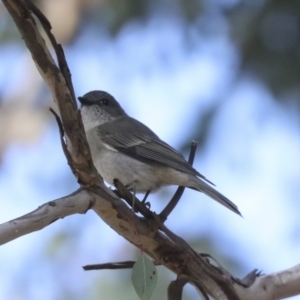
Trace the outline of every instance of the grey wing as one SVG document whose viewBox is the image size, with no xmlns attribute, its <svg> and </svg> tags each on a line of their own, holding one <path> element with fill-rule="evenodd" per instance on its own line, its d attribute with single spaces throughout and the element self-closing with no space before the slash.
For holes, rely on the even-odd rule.
<svg viewBox="0 0 300 300">
<path fill-rule="evenodd" d="M 181 153 L 180 153 L 166 143 L 161 140 L 156 134 L 143 124 L 138 121 L 127 116 L 127 119 L 121 118 L 117 120 L 119 126 L 115 126 L 114 122 L 116 121 L 101 125 L 97 128 L 98 132 L 98 135 L 104 144 L 131 157 L 140 161 L 160 164 L 201 178 L 212 184 L 211 182 L 193 168 L 184 158 Z M 129 117 L 130 122 L 127 121 Z M 114 129 L 118 128 L 118 130 Z"/>
</svg>

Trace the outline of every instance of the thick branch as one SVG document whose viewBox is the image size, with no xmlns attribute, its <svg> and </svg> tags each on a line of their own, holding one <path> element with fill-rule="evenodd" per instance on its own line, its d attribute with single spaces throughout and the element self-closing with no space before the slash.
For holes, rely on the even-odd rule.
<svg viewBox="0 0 300 300">
<path fill-rule="evenodd" d="M 263 300 L 277 300 L 286 298 L 294 296 L 300 294 L 300 264 L 299 264 L 289 269 L 271 274 L 258 277 L 252 285 L 248 288 L 244 288 L 239 285 L 236 285 L 235 288 L 237 292 L 242 300 L 250 300 L 254 299 Z"/>
<path fill-rule="evenodd" d="M 78 190 L 78 191 L 68 196 L 51 201 L 46 203 L 30 213 L 13 220 L 7 222 L 0 225 L 0 245 L 4 244 L 17 238 L 32 232 L 40 230 L 57 220 L 73 214 L 79 213 L 82 214 L 86 212 L 91 206 L 93 199 L 87 191 L 83 190 Z"/>
<path fill-rule="evenodd" d="M 27 47 L 31 53 L 39 72 L 45 81 L 51 91 L 53 97 L 58 106 L 66 137 L 68 149 L 72 157 L 74 168 L 77 172 L 78 181 L 86 185 L 101 184 L 101 180 L 99 180 L 99 176 L 95 169 L 91 158 L 82 123 L 79 117 L 76 101 L 73 96 L 73 92 L 71 92 L 61 71 L 57 66 L 46 45 L 27 6 L 31 1 L 2 0 L 5 6 L 11 15 L 21 34 Z M 50 37 L 53 44 L 55 41 L 54 37 Z M 57 48 L 61 47 L 57 43 Z"/>
<path fill-rule="evenodd" d="M 248 288 L 229 280 L 228 274 L 221 275 L 221 269 L 215 268 L 211 268 L 207 261 L 197 254 L 183 241 L 179 243 L 181 239 L 174 234 L 174 240 L 171 240 L 161 232 L 151 231 L 152 226 L 145 220 L 141 220 L 130 212 L 125 204 L 114 197 L 113 204 L 95 194 L 85 190 L 79 190 L 69 196 L 48 202 L 32 212 L 16 219 L 0 225 L 0 244 L 6 243 L 14 239 L 32 232 L 42 229 L 58 219 L 77 213 L 85 213 L 93 203 L 98 203 L 94 209 L 105 216 L 105 220 L 113 229 L 117 228 L 119 233 L 123 235 L 137 245 L 139 240 L 141 241 L 144 249 L 151 257 L 157 257 L 156 263 L 164 265 L 178 274 L 184 274 L 185 278 L 192 278 L 191 282 L 204 294 L 208 293 L 214 295 L 216 299 L 235 299 L 248 300 L 252 299 L 261 300 L 273 300 L 286 298 L 300 293 L 300 265 L 284 271 L 268 275 L 261 276 L 256 279 L 253 285 Z M 214 279 L 218 282 L 221 277 L 224 285 L 227 282 L 229 290 L 232 283 L 237 294 L 238 298 L 233 295 L 229 297 L 230 292 L 226 291 L 227 297 L 220 288 L 213 290 L 211 289 L 215 286 Z M 140 233 L 138 240 L 134 229 Z M 121 218 L 115 216 L 119 213 Z M 128 220 L 128 223 L 122 219 Z M 206 290 L 209 285 L 209 291 Z M 119 229 L 122 228 L 123 232 Z"/>
</svg>

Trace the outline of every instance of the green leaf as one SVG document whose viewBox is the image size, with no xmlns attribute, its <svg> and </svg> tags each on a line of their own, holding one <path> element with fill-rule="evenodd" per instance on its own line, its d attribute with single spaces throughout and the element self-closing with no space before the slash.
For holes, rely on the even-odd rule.
<svg viewBox="0 0 300 300">
<path fill-rule="evenodd" d="M 133 267 L 132 272 L 132 282 L 136 292 L 141 300 L 149 300 L 156 286 L 157 280 L 157 271 L 155 266 L 152 261 L 143 254 L 142 254 L 136 262 Z"/>
</svg>

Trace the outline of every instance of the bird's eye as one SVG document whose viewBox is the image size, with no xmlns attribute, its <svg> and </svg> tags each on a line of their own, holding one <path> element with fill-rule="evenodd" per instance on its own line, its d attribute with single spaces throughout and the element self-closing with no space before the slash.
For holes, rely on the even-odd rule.
<svg viewBox="0 0 300 300">
<path fill-rule="evenodd" d="M 109 100 L 106 98 L 105 98 L 101 100 L 100 103 L 106 106 L 108 106 Z"/>
</svg>

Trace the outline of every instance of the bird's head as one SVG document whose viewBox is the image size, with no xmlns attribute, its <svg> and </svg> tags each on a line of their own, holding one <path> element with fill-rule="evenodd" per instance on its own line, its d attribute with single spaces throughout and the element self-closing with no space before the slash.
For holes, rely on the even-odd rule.
<svg viewBox="0 0 300 300">
<path fill-rule="evenodd" d="M 87 93 L 83 96 L 78 98 L 81 104 L 81 113 L 84 126 L 86 132 L 90 129 L 105 123 L 112 121 L 117 118 L 126 114 L 120 105 L 113 96 L 106 92 L 102 91 L 92 91 Z"/>
</svg>

